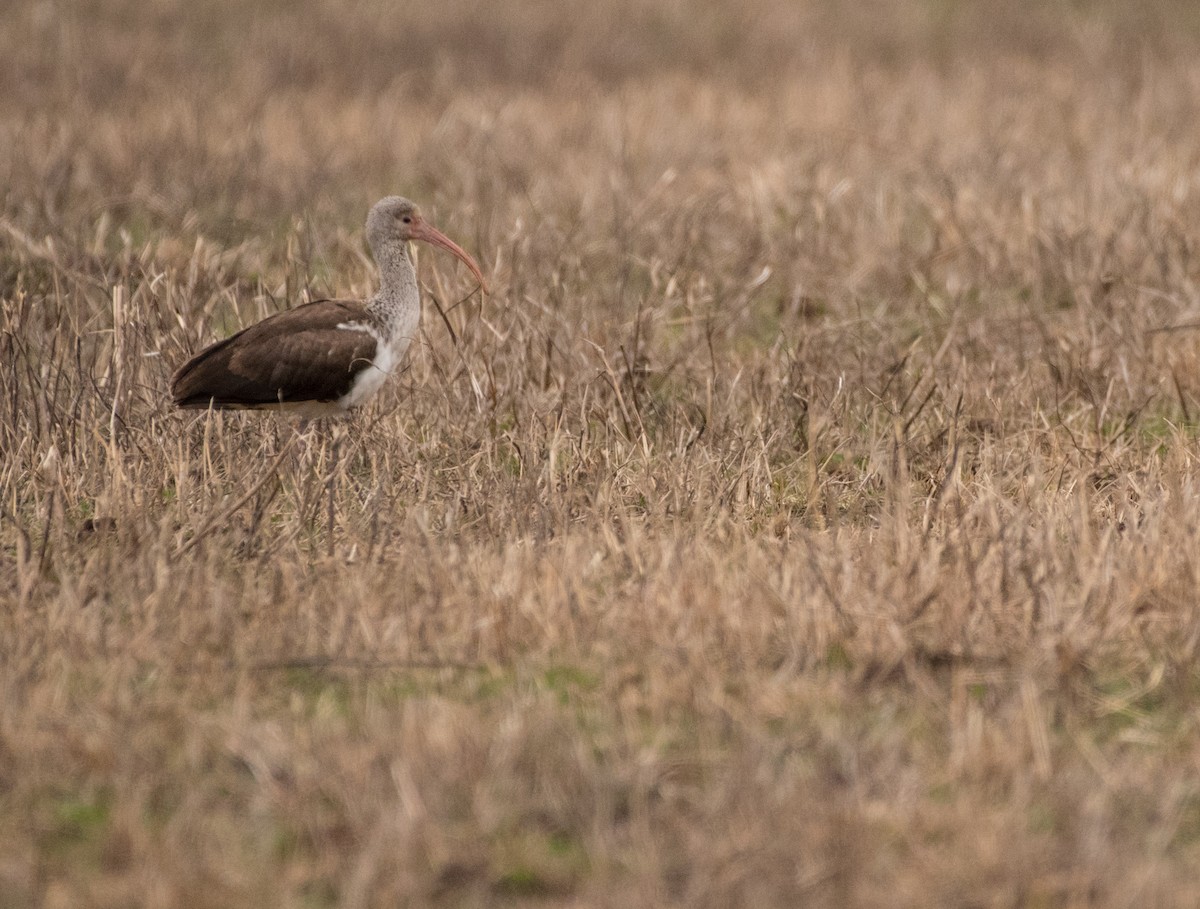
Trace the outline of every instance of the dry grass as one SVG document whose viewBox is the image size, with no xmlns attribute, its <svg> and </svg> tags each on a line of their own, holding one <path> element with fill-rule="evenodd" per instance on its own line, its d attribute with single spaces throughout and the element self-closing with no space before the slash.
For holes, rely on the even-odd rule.
<svg viewBox="0 0 1200 909">
<path fill-rule="evenodd" d="M 751 3 L 741 6 L 612 0 L 565 13 L 559 4 L 446 0 L 400 13 L 381 3 L 46 2 L 19 8 L 0 35 L 0 906 L 482 906 L 1194 906 L 1200 899 L 1200 610 L 1198 219 L 1200 211 L 1200 19 L 1188 4 Z M 358 227 L 369 204 L 388 191 L 411 195 L 486 265 L 496 292 L 481 303 L 449 258 L 425 253 L 425 332 L 404 376 L 354 421 L 291 448 L 289 426 L 253 415 L 184 416 L 167 408 L 168 372 L 198 346 L 306 295 L 368 292 L 373 276 Z"/>
</svg>

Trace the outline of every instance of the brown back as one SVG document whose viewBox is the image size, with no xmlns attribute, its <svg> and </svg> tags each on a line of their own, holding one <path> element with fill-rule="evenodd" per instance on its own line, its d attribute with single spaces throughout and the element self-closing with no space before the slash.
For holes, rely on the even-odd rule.
<svg viewBox="0 0 1200 909">
<path fill-rule="evenodd" d="M 349 391 L 358 373 L 373 363 L 377 344 L 374 336 L 366 330 L 339 328 L 340 325 L 368 325 L 368 315 L 364 304 L 358 301 L 318 300 L 269 317 L 209 347 L 181 366 L 172 379 L 173 403 L 182 408 L 261 407 L 276 404 L 335 401 Z"/>
</svg>

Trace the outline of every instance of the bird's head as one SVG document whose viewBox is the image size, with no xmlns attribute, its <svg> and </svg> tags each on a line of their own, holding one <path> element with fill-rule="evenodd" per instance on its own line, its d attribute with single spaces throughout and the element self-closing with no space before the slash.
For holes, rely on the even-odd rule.
<svg viewBox="0 0 1200 909">
<path fill-rule="evenodd" d="M 487 289 L 481 269 L 472 257 L 450 239 L 424 220 L 416 204 L 407 199 L 397 196 L 388 196 L 376 203 L 370 211 L 366 225 L 366 233 L 369 244 L 378 257 L 379 252 L 392 245 L 401 246 L 406 242 L 419 240 L 444 248 L 461 260 L 470 269 L 482 288 Z"/>
</svg>

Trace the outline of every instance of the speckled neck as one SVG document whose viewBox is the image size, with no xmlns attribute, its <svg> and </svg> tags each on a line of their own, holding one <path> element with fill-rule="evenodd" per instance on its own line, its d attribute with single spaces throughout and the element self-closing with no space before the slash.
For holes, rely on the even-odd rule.
<svg viewBox="0 0 1200 909">
<path fill-rule="evenodd" d="M 368 303 L 368 310 L 381 322 L 380 326 L 389 342 L 402 338 L 409 339 L 416 329 L 420 313 L 419 291 L 416 273 L 410 254 L 408 243 L 400 241 L 382 243 L 372 251 L 380 272 L 380 287 Z"/>
</svg>

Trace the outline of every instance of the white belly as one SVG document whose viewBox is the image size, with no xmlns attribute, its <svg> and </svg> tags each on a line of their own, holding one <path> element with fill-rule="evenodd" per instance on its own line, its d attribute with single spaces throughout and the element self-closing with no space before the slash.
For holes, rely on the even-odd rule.
<svg viewBox="0 0 1200 909">
<path fill-rule="evenodd" d="M 373 396 L 383 385 L 396 367 L 401 361 L 408 345 L 408 338 L 398 339 L 389 345 L 377 339 L 376 355 L 371 364 L 357 375 L 349 392 L 337 401 L 336 405 L 344 411 L 359 406 Z"/>
</svg>

